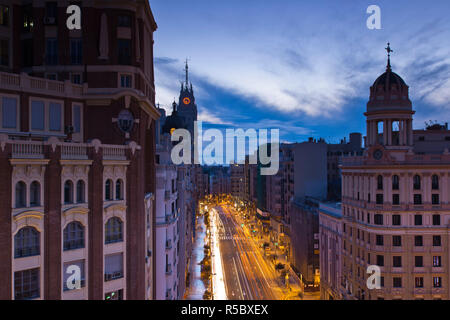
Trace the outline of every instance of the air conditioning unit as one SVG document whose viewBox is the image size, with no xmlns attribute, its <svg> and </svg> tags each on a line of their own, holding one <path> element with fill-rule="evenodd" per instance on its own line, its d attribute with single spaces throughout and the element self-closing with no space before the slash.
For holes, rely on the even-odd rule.
<svg viewBox="0 0 450 320">
<path fill-rule="evenodd" d="M 56 23 L 56 18 L 54 17 L 44 17 L 44 24 L 47 25 L 52 25 Z"/>
</svg>

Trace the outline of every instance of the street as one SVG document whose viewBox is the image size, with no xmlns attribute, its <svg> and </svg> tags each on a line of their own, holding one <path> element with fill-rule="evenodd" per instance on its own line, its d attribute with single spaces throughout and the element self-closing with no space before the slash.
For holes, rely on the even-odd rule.
<svg viewBox="0 0 450 320">
<path fill-rule="evenodd" d="M 219 243 L 223 266 L 226 290 L 228 299 L 251 300 L 274 300 L 285 299 L 291 296 L 292 292 L 283 285 L 279 274 L 274 267 L 263 255 L 261 248 L 258 247 L 257 243 L 245 226 L 243 227 L 232 209 L 227 206 L 216 207 L 219 218 Z"/>
</svg>

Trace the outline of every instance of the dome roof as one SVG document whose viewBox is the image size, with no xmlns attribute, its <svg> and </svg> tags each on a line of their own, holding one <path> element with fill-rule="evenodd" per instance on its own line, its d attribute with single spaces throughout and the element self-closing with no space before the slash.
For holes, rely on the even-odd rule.
<svg viewBox="0 0 450 320">
<path fill-rule="evenodd" d="M 176 129 L 185 128 L 185 126 L 183 118 L 179 116 L 176 107 L 177 106 L 175 102 L 173 104 L 173 110 L 171 115 L 167 117 L 164 124 L 162 128 L 162 132 L 171 134 L 171 129 Z"/>
<path fill-rule="evenodd" d="M 388 83 L 390 85 L 395 84 L 400 88 L 403 86 L 407 86 L 404 80 L 397 74 L 388 69 L 388 70 L 378 77 L 373 84 L 373 87 L 377 88 L 379 85 L 383 85 L 385 88 L 388 87 Z"/>
</svg>

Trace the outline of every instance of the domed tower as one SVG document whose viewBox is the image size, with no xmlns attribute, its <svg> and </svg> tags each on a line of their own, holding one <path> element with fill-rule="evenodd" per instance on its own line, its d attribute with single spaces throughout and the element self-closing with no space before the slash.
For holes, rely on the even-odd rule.
<svg viewBox="0 0 450 320">
<path fill-rule="evenodd" d="M 367 110 L 364 114 L 367 122 L 367 132 L 366 147 L 378 146 L 382 146 L 386 149 L 410 149 L 413 144 L 412 116 L 415 112 L 412 109 L 412 104 L 409 98 L 409 87 L 401 77 L 392 71 L 390 61 L 390 55 L 392 51 L 388 42 L 387 50 L 388 56 L 386 71 L 376 79 L 370 89 L 370 99 L 367 105 Z"/>
</svg>

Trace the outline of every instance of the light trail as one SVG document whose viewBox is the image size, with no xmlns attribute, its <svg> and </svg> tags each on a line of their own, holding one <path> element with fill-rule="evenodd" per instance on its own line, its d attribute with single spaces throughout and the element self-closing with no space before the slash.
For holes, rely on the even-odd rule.
<svg viewBox="0 0 450 320">
<path fill-rule="evenodd" d="M 211 225 L 212 239 L 211 248 L 213 257 L 212 262 L 212 275 L 213 295 L 215 300 L 227 300 L 226 290 L 225 287 L 224 274 L 222 265 L 221 254 L 219 244 L 219 233 L 216 224 L 218 218 L 218 214 L 216 210 L 212 209 L 214 215 L 210 221 Z"/>
</svg>

